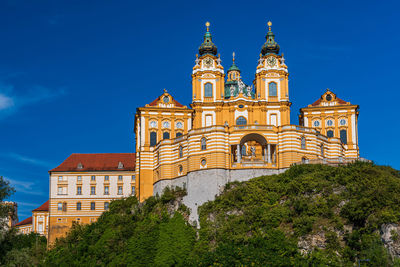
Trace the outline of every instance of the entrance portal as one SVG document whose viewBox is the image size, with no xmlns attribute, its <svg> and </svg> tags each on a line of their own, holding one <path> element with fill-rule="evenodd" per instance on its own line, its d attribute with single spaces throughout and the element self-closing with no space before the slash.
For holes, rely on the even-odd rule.
<svg viewBox="0 0 400 267">
<path fill-rule="evenodd" d="M 252 133 L 244 136 L 241 140 L 239 144 L 231 146 L 231 158 L 233 166 L 237 166 L 238 162 L 242 166 L 263 166 L 270 163 L 275 164 L 276 162 L 276 145 L 268 144 L 266 138 L 259 134 Z"/>
</svg>

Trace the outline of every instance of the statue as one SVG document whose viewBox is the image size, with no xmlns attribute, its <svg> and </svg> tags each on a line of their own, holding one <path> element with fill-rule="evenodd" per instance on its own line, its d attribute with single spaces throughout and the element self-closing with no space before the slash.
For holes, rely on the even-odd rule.
<svg viewBox="0 0 400 267">
<path fill-rule="evenodd" d="M 199 61 L 200 61 L 198 57 L 198 54 L 196 54 L 196 60 L 195 61 L 196 65 L 194 66 L 199 66 Z"/>
<path fill-rule="evenodd" d="M 235 89 L 233 85 L 231 85 L 230 88 L 230 96 L 233 97 L 234 97 L 234 91 Z"/>
<path fill-rule="evenodd" d="M 220 66 L 221 65 L 221 61 L 220 54 L 218 54 L 218 57 L 216 61 L 217 62 L 217 66 Z"/>
<path fill-rule="evenodd" d="M 256 155 L 256 150 L 254 146 L 251 146 L 251 153 L 252 157 L 255 157 Z"/>
</svg>

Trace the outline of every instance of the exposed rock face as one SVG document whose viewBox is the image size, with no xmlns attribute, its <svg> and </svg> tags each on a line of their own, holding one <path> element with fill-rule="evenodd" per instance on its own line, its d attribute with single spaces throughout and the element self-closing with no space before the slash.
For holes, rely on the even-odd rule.
<svg viewBox="0 0 400 267">
<path fill-rule="evenodd" d="M 380 233 L 382 241 L 392 257 L 400 257 L 400 226 L 397 224 L 391 223 L 393 224 L 382 224 L 381 227 Z"/>
<path fill-rule="evenodd" d="M 318 232 L 320 233 L 304 236 L 299 238 L 298 245 L 298 247 L 300 251 L 303 255 L 310 253 L 315 248 L 324 249 L 326 246 L 325 241 L 326 243 L 325 233 L 323 232 Z"/>
</svg>

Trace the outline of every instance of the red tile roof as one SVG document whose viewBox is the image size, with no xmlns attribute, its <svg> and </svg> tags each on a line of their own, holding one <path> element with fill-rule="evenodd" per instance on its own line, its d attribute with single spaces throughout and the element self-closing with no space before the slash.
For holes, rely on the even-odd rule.
<svg viewBox="0 0 400 267">
<path fill-rule="evenodd" d="M 57 167 L 49 171 L 52 172 L 82 171 L 131 171 L 135 170 L 136 153 L 107 153 L 85 154 L 77 154 L 73 153 L 66 160 Z M 119 167 L 121 161 L 122 165 L 119 169 Z"/>
<path fill-rule="evenodd" d="M 17 226 L 22 226 L 30 224 L 32 224 L 32 217 L 28 217 L 30 218 L 27 218 L 20 222 L 14 225 Z"/>
<path fill-rule="evenodd" d="M 48 211 L 49 209 L 49 200 L 47 201 L 39 207 L 33 210 L 34 211 Z"/>
<path fill-rule="evenodd" d="M 160 95 L 158 98 L 157 98 L 148 105 L 151 106 L 157 106 L 157 102 L 159 102 L 161 97 Z M 174 99 L 172 99 L 172 101 L 175 105 L 177 107 L 183 107 L 183 105 L 179 103 L 179 102 Z"/>
</svg>

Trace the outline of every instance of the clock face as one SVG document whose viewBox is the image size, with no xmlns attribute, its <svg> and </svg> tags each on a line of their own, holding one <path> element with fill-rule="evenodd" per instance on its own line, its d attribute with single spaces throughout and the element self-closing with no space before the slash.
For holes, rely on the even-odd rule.
<svg viewBox="0 0 400 267">
<path fill-rule="evenodd" d="M 176 124 L 176 128 L 181 129 L 183 126 L 182 122 L 177 122 Z"/>
<path fill-rule="evenodd" d="M 209 68 L 213 66 L 213 60 L 211 58 L 208 58 L 204 59 L 204 66 L 208 68 Z"/>
<path fill-rule="evenodd" d="M 267 58 L 267 62 L 268 66 L 272 67 L 276 65 L 276 58 L 271 56 Z"/>
</svg>

